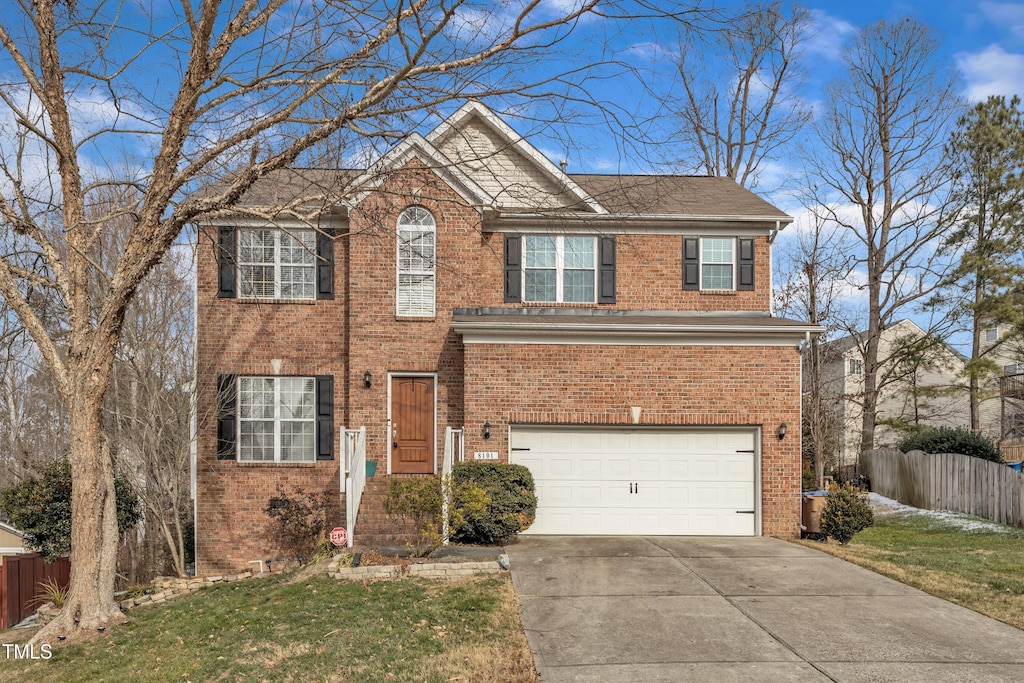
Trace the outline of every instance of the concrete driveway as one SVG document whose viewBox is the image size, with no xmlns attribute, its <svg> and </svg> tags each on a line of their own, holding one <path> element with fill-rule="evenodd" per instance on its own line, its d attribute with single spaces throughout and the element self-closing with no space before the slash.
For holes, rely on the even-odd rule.
<svg viewBox="0 0 1024 683">
<path fill-rule="evenodd" d="M 938 681 L 1024 681 L 1024 632 L 815 550 L 768 538 L 649 537 L 523 537 L 506 547 L 528 637 L 543 683 L 641 681 L 889 681 L 934 683 Z"/>
</svg>

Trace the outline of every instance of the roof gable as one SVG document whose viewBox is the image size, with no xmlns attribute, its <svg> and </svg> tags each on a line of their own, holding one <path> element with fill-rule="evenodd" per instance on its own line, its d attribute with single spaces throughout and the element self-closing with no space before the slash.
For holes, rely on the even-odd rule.
<svg viewBox="0 0 1024 683">
<path fill-rule="evenodd" d="M 494 208 L 506 210 L 572 210 L 604 215 L 608 211 L 570 177 L 485 106 L 477 102 L 469 102 L 429 133 L 425 138 L 446 156 L 456 162 L 462 170 L 495 199 Z"/>
<path fill-rule="evenodd" d="M 383 182 L 387 176 L 387 172 L 401 167 L 413 159 L 417 159 L 440 176 L 449 185 L 469 204 L 482 207 L 494 205 L 494 198 L 470 177 L 460 165 L 454 163 L 422 136 L 413 132 L 349 185 L 348 190 L 353 193 L 344 200 L 348 206 L 356 206 Z"/>
</svg>

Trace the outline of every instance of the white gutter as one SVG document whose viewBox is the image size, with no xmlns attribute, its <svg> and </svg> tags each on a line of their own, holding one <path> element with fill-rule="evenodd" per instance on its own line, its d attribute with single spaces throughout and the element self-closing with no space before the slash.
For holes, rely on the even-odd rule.
<svg viewBox="0 0 1024 683">
<path fill-rule="evenodd" d="M 461 335 L 465 344 L 501 344 L 506 345 L 527 344 L 599 345 L 730 346 L 789 346 L 798 348 L 807 334 L 821 334 L 824 328 L 803 325 L 786 327 L 752 326 L 628 325 L 526 322 L 518 323 L 499 321 L 453 321 L 452 328 Z"/>
</svg>

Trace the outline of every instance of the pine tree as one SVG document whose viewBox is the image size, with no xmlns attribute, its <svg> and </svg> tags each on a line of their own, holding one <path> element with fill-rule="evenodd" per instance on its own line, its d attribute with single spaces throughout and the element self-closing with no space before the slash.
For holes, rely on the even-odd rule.
<svg viewBox="0 0 1024 683">
<path fill-rule="evenodd" d="M 952 301 L 954 315 L 964 322 L 972 337 L 971 356 L 966 368 L 971 404 L 971 428 L 976 431 L 980 429 L 980 408 L 985 380 L 997 374 L 1000 367 L 989 357 L 996 346 L 982 349 L 981 340 L 984 329 L 997 325 L 1009 325 L 1016 331 L 999 342 L 1020 336 L 1024 321 L 1021 293 L 1024 280 L 1024 205 L 1024 118 L 1017 95 L 1008 102 L 1004 96 L 991 96 L 988 100 L 978 103 L 960 119 L 947 148 L 947 158 L 953 181 L 951 204 L 955 209 L 954 227 L 945 244 L 961 253 L 960 263 L 946 280 L 953 297 L 944 301 Z"/>
</svg>

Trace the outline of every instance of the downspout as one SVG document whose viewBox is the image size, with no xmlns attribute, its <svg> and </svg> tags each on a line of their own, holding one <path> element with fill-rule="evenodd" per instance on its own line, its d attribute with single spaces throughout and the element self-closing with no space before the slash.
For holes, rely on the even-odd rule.
<svg viewBox="0 0 1024 683">
<path fill-rule="evenodd" d="M 192 347 L 193 363 L 189 402 L 190 418 L 190 491 L 193 507 L 193 575 L 198 575 L 195 554 L 196 527 L 198 520 L 197 480 L 197 388 L 198 342 L 197 338 L 198 308 L 198 236 L 199 226 L 196 225 L 196 238 L 193 248 L 193 258 L 192 269 L 193 273 L 192 290 L 192 334 L 193 338 Z"/>
<path fill-rule="evenodd" d="M 805 352 L 809 349 L 811 334 L 809 330 L 805 332 L 804 344 L 798 346 L 800 353 L 799 408 L 799 419 L 797 427 L 800 437 L 798 437 L 798 451 L 800 463 L 801 479 L 802 483 L 802 434 L 803 385 Z M 800 491 L 798 494 L 798 509 L 800 512 L 800 520 L 798 523 L 798 533 L 806 531 L 806 527 L 802 522 L 802 484 L 801 482 Z"/>
<path fill-rule="evenodd" d="M 779 233 L 781 229 L 781 221 L 776 221 L 776 228 L 770 233 L 768 243 L 769 258 L 768 263 L 769 304 L 769 313 L 771 317 L 775 317 L 774 308 L 774 293 L 773 270 L 773 263 L 772 248 L 775 238 Z"/>
</svg>

